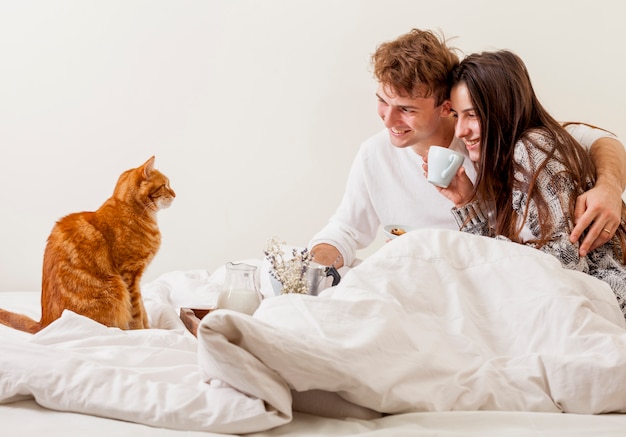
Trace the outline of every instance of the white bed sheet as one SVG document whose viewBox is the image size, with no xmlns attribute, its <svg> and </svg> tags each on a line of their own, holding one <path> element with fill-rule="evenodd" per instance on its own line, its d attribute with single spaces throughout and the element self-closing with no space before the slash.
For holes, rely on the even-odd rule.
<svg viewBox="0 0 626 437">
<path fill-rule="evenodd" d="M 287 437 L 342 436 L 383 437 L 431 437 L 435 436 L 456 437 L 526 437 L 531 436 L 554 437 L 622 437 L 626 428 L 626 415 L 584 415 L 549 413 L 478 411 L 466 412 L 406 413 L 368 421 L 352 419 L 329 419 L 295 412 L 292 422 L 267 432 L 245 434 L 249 437 Z M 185 431 L 156 428 L 134 423 L 80 414 L 55 411 L 43 408 L 33 401 L 21 401 L 0 406 L 0 422 L 3 436 L 12 437 L 112 437 L 203 437 L 226 436 L 218 433 Z"/>
<path fill-rule="evenodd" d="M 283 420 L 284 425 L 250 434 L 255 436 L 316 435 L 430 436 L 435 435 L 460 436 L 520 436 L 524 435 L 567 436 L 618 436 L 626 435 L 626 414 L 567 414 L 548 412 L 507 411 L 437 411 L 400 413 L 373 420 L 333 419 L 293 412 L 293 417 Z M 143 424 L 120 420 L 88 414 L 58 411 L 40 406 L 27 396 L 13 402 L 0 405 L 0 421 L 4 435 L 28 437 L 44 433 L 49 436 L 100 435 L 166 436 L 223 435 L 218 433 L 171 429 Z M 175 272 L 145 287 L 147 304 L 150 314 L 161 327 L 182 338 L 182 344 L 196 341 L 184 329 L 177 317 L 178 306 L 200 299 L 210 290 L 209 278 L 201 272 Z M 0 307 L 23 312 L 37 318 L 39 314 L 39 292 L 5 292 L 0 294 Z M 598 302 L 592 312 L 598 317 L 611 319 L 610 297 L 600 288 L 599 295 L 591 296 Z M 389 250 L 402 257 L 408 255 L 402 252 L 410 239 L 405 239 L 380 254 L 377 263 L 392 262 Z M 219 330 L 236 326 L 242 321 L 238 315 L 229 314 L 225 317 L 215 317 Z M 14 342 L 28 341 L 31 335 L 7 331 L 4 327 L 0 330 L 0 338 Z M 367 264 L 362 273 L 345 280 L 346 286 L 354 287 L 370 275 Z M 270 305 L 271 299 L 265 303 L 264 316 L 283 309 L 280 298 Z M 40 336 L 49 339 L 60 333 L 67 339 L 76 334 L 69 329 L 58 329 Z M 84 324 L 80 317 L 70 315 L 64 322 L 66 328 L 73 323 Z M 185 293 L 172 293 L 172 284 L 184 285 Z M 433 259 L 431 254 L 426 254 L 425 259 Z M 108 416 L 109 412 L 103 410 L 102 415 Z M 432 243 L 432 235 L 426 238 Z M 244 317 L 244 325 L 250 321 Z M 423 239 L 426 235 L 414 236 Z M 344 393 L 349 399 L 351 393 Z M 60 409 L 53 404 L 49 407 Z"/>
</svg>

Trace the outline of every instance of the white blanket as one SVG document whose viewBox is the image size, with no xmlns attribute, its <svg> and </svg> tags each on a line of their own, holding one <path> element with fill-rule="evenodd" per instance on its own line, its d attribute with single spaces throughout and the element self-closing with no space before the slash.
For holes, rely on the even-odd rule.
<svg viewBox="0 0 626 437">
<path fill-rule="evenodd" d="M 557 260 L 538 251 L 515 244 L 449 231 L 415 231 L 396 239 L 347 274 L 339 285 L 316 296 L 289 295 L 267 298 L 253 317 L 225 310 L 212 312 L 201 322 L 198 341 L 186 331 L 178 318 L 178 305 L 211 285 L 208 276 L 173 272 L 143 288 L 152 323 L 162 329 L 127 332 L 103 326 L 70 312 L 33 337 L 0 326 L 0 403 L 32 397 L 44 407 L 126 420 L 166 428 L 231 433 L 262 431 L 291 421 L 291 390 L 332 392 L 359 406 L 386 413 L 482 409 L 585 413 L 626 412 L 626 330 L 614 296 L 607 284 L 577 272 L 562 270 Z"/>
<path fill-rule="evenodd" d="M 197 358 L 197 340 L 184 326 L 178 315 L 178 307 L 210 300 L 214 285 L 204 271 L 171 272 L 144 287 L 145 302 L 152 324 L 160 329 L 126 331 L 106 327 L 69 311 L 64 312 L 62 317 L 34 336 L 0 326 L 0 404 L 33 398 L 42 406 L 59 411 L 67 411 L 134 422 L 157 427 L 190 431 L 238 434 L 270 429 L 290 421 L 292 417 L 289 403 L 282 407 L 287 414 L 280 413 L 259 399 L 248 396 L 218 381 L 203 381 Z M 32 310 L 24 312 L 33 317 L 39 317 Z"/>
<path fill-rule="evenodd" d="M 261 378 L 282 380 L 297 391 L 316 389 L 336 392 L 351 402 L 385 413 L 458 410 L 513 410 L 584 413 L 626 412 L 626 339 L 623 317 L 607 284 L 578 272 L 563 270 L 556 259 L 537 250 L 507 242 L 448 231 L 416 231 L 395 240 L 350 272 L 339 285 L 317 297 L 288 295 L 264 301 L 254 317 L 228 312 L 212 312 L 200 325 L 200 364 L 207 379 L 216 378 L 272 403 L 278 387 L 254 383 Z"/>
</svg>

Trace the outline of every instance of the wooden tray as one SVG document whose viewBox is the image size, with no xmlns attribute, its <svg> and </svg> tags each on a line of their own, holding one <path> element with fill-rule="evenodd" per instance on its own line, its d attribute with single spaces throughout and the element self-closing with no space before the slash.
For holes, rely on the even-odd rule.
<svg viewBox="0 0 626 437">
<path fill-rule="evenodd" d="M 187 328 L 193 335 L 197 337 L 197 332 L 199 323 L 205 315 L 214 310 L 214 308 L 206 309 L 198 309 L 182 307 L 180 310 L 180 317 L 184 324 Z"/>
</svg>

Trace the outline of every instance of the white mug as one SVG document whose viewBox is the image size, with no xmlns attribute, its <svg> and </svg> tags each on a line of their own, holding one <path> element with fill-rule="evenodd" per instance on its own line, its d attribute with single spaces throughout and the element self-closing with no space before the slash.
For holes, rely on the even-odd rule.
<svg viewBox="0 0 626 437">
<path fill-rule="evenodd" d="M 429 147 L 428 158 L 428 182 L 439 187 L 446 188 L 450 183 L 457 171 L 464 162 L 464 155 L 448 148 L 433 145 Z"/>
</svg>

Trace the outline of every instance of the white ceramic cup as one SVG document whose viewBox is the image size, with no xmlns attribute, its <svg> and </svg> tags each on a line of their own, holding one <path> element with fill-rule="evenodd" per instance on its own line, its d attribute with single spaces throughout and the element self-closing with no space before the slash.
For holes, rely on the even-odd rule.
<svg viewBox="0 0 626 437">
<path fill-rule="evenodd" d="M 464 155 L 448 148 L 433 145 L 429 147 L 428 158 L 428 182 L 439 187 L 446 188 L 450 183 L 457 171 L 464 162 Z"/>
</svg>

